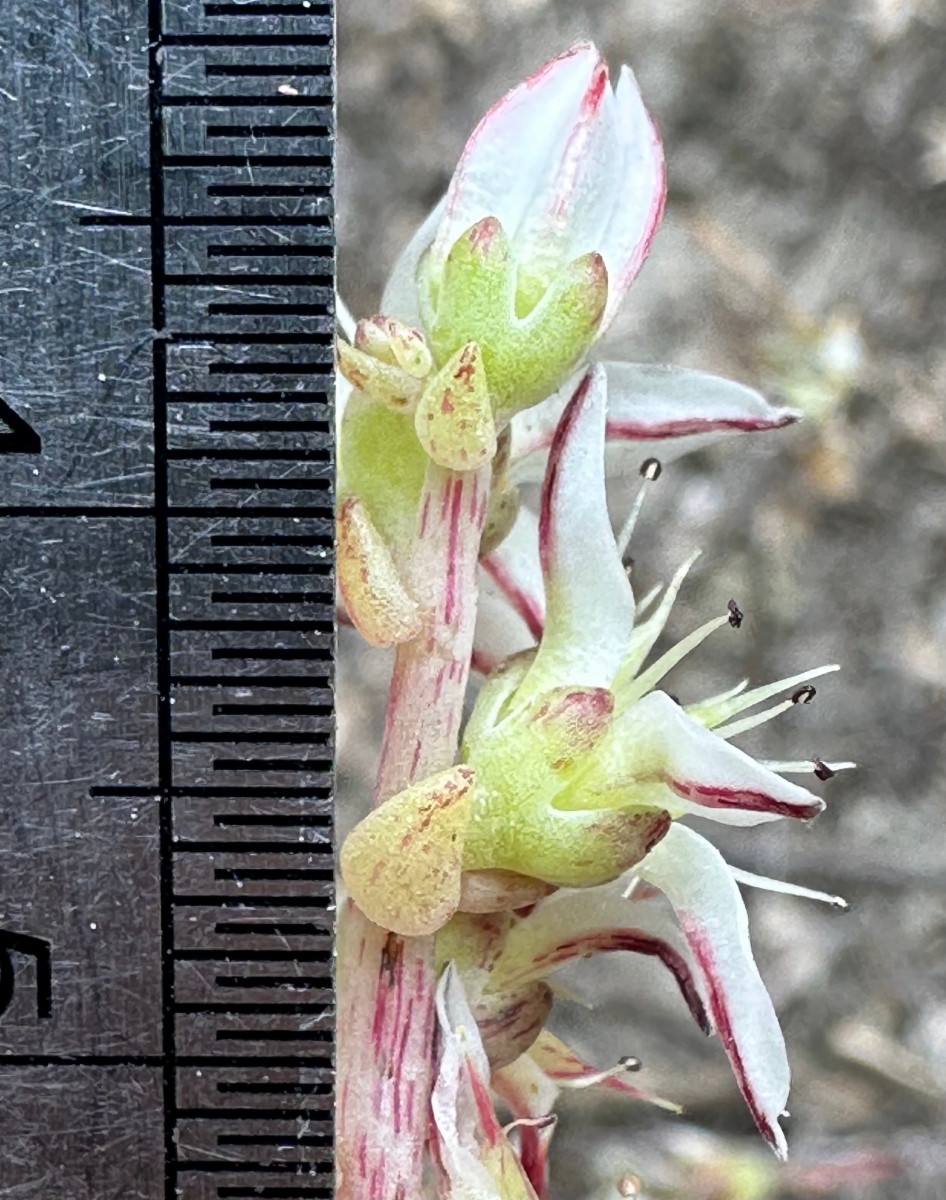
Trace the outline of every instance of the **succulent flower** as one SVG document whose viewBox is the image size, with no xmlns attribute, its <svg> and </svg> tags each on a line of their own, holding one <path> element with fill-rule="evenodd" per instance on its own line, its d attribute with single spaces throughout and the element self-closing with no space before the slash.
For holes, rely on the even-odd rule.
<svg viewBox="0 0 946 1200">
<path fill-rule="evenodd" d="M 695 554 L 666 587 L 637 602 L 623 560 L 646 490 L 667 459 L 729 433 L 779 428 L 797 419 L 742 385 L 683 368 L 588 361 L 646 255 L 664 207 L 664 170 L 659 140 L 626 67 L 614 90 L 595 47 L 581 43 L 514 89 L 487 114 L 468 143 L 447 192 L 397 263 L 377 316 L 347 326 L 341 343 L 338 587 L 348 617 L 371 644 L 398 646 L 375 807 L 345 840 L 339 864 L 349 894 L 340 928 L 340 1197 L 360 1200 L 365 1189 L 419 1196 L 427 1144 L 435 1194 L 453 1200 L 544 1200 L 553 1102 L 562 1086 L 601 1086 L 673 1108 L 627 1083 L 630 1059 L 598 1072 L 545 1029 L 554 999 L 547 976 L 573 958 L 622 949 L 654 956 L 668 966 L 700 1027 L 719 1036 L 757 1126 L 779 1157 L 787 1150 L 780 1124 L 790 1076 L 779 1023 L 752 956 L 740 883 L 841 903 L 837 898 L 738 871 L 682 820 L 695 815 L 735 826 L 818 815 L 824 801 L 784 776 L 808 772 L 824 780 L 849 763 L 757 761 L 731 743 L 734 736 L 815 695 L 810 680 L 838 668 L 822 666 L 750 691 L 745 683 L 685 708 L 659 687 L 665 675 L 715 631 L 743 623 L 737 602 L 649 662 Z M 607 479 L 639 469 L 645 481 L 617 536 L 608 516 Z M 456 754 L 470 661 L 486 677 Z M 542 481 L 540 511 L 534 515 L 520 497 L 519 484 Z M 491 1096 L 499 1097 L 514 1115 L 513 1128 L 500 1127 Z M 387 1131 L 409 1131 L 389 1154 Z M 780 695 L 773 707 L 739 716 Z"/>
<path fill-rule="evenodd" d="M 377 645 L 398 644 L 417 635 L 416 607 L 400 582 L 417 525 L 419 499 L 428 462 L 456 471 L 472 471 L 492 461 L 493 480 L 483 554 L 506 539 L 505 554 L 487 560 L 483 587 L 489 636 L 477 650 L 477 666 L 488 667 L 513 648 L 507 621 L 490 621 L 493 594 L 520 542 L 535 545 L 529 512 L 509 537 L 519 513 L 518 483 L 541 478 L 552 435 L 596 340 L 609 325 L 646 257 L 664 209 L 665 175 L 661 143 L 630 70 L 624 66 L 614 89 L 596 47 L 581 42 L 518 85 L 489 111 L 469 139 L 445 196 L 400 256 L 385 290 L 379 315 L 347 326 L 348 340 L 339 339 L 339 585 L 347 614 L 368 640 Z M 753 390 L 703 373 L 676 368 L 607 363 L 609 470 L 623 471 L 645 441 L 656 454 L 673 440 L 681 453 L 721 434 L 781 427 L 797 418 L 790 410 L 772 408 Z"/>
<path fill-rule="evenodd" d="M 544 398 L 560 386 L 612 320 L 648 252 L 662 215 L 666 188 L 662 146 L 629 67 L 622 67 L 616 87 L 610 85 L 607 66 L 593 44 L 579 43 L 514 88 L 485 115 L 467 143 L 446 194 L 402 254 L 385 291 L 381 310 L 425 330 L 435 355 L 442 360 L 471 339 L 480 343 L 501 411 L 513 412 Z"/>
<path fill-rule="evenodd" d="M 760 763 L 731 744 L 733 736 L 814 695 L 810 680 L 838 668 L 826 665 L 748 692 L 744 685 L 685 708 L 656 687 L 666 673 L 715 630 L 739 626 L 743 617 L 735 602 L 645 667 L 693 558 L 685 563 L 647 619 L 635 625 L 635 600 L 620 557 L 627 528 L 615 540 L 605 494 L 606 372 L 600 365 L 587 373 L 563 412 L 548 453 L 537 536 L 546 610 L 538 649 L 517 655 L 492 674 L 480 694 L 463 739 L 463 763 L 400 793 L 356 828 L 343 849 L 342 870 L 353 897 L 369 916 L 401 933 L 442 931 L 439 952 L 461 970 L 491 1063 L 502 1070 L 530 1048 L 545 1022 L 552 999 L 543 977 L 564 961 L 599 950 L 627 949 L 658 956 L 672 971 L 701 1027 L 719 1034 L 747 1102 L 763 1135 L 781 1156 L 786 1146 L 778 1121 L 788 1093 L 788 1066 L 776 1016 L 754 964 L 737 881 L 778 888 L 780 884 L 733 871 L 705 838 L 675 822 L 692 814 L 733 825 L 750 825 L 783 817 L 810 819 L 823 809 L 822 799 L 782 776 L 801 770 L 827 777 L 848 763 Z M 737 721 L 739 714 L 787 691 L 791 695 L 773 707 Z M 623 896 L 637 880 L 647 887 L 635 900 Z M 463 910 L 503 915 L 465 919 Z"/>
</svg>

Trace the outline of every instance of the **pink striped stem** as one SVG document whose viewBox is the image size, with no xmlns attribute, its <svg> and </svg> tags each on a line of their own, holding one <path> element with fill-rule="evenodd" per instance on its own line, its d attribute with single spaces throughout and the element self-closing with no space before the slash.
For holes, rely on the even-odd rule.
<svg viewBox="0 0 946 1200">
<path fill-rule="evenodd" d="M 434 1070 L 435 988 L 433 938 L 402 938 L 378 928 L 349 901 L 338 917 L 338 1015 L 337 1200 L 415 1200 L 422 1195 L 422 1174 Z M 427 616 L 421 636 L 398 647 L 389 698 L 374 802 L 378 805 L 413 782 L 451 765 L 456 757 L 464 698 L 469 675 L 476 611 L 477 557 L 489 493 L 490 471 L 456 473 L 428 464 L 417 538 L 404 572 L 409 589 Z"/>
</svg>

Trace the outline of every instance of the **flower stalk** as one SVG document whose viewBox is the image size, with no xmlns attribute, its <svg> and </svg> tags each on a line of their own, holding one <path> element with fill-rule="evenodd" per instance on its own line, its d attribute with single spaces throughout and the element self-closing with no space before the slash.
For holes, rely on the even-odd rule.
<svg viewBox="0 0 946 1200">
<path fill-rule="evenodd" d="M 337 1115 L 337 1200 L 415 1200 L 420 1194 L 434 1068 L 435 988 L 433 936 L 401 937 L 372 922 L 349 900 L 340 914 L 338 940 L 338 1069 L 341 1082 Z M 467 474 L 449 471 L 431 462 L 426 471 L 415 542 L 407 557 L 406 583 L 421 611 L 422 632 L 398 647 L 390 692 L 375 797 L 378 807 L 409 785 L 454 763 L 471 660 L 476 609 L 478 555 L 489 490 L 489 466 Z"/>
</svg>

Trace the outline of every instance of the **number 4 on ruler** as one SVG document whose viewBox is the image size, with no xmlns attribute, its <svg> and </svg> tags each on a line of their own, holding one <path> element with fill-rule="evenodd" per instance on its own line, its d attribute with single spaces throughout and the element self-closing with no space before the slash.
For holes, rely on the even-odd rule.
<svg viewBox="0 0 946 1200">
<path fill-rule="evenodd" d="M 0 399 L 0 454 L 35 454 L 41 452 L 41 438 L 31 425 L 14 411 L 7 403 Z"/>
</svg>

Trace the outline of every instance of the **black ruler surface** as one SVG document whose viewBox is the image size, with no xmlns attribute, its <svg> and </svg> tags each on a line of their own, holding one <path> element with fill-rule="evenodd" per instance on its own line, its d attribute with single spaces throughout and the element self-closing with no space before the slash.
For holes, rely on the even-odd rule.
<svg viewBox="0 0 946 1200">
<path fill-rule="evenodd" d="M 333 5 L 312 0 L 66 0 L 56 7 L 8 0 L 0 33 L 0 1046 L 0 1197 L 33 1200 L 202 1200 L 331 1197 L 333 1163 L 332 818 L 333 698 Z"/>
</svg>

